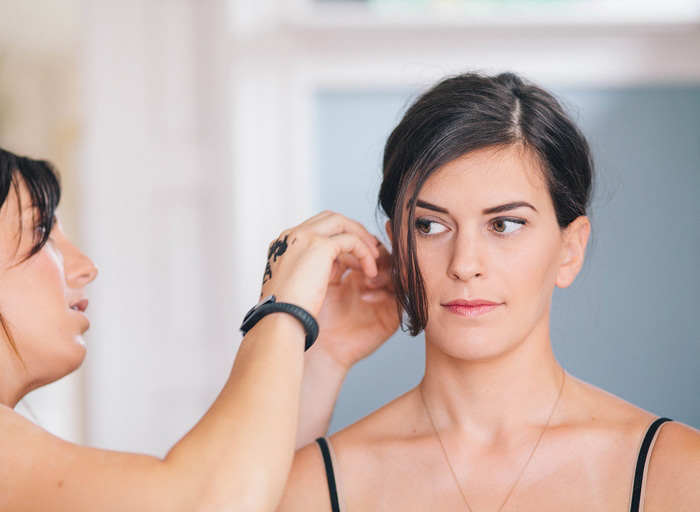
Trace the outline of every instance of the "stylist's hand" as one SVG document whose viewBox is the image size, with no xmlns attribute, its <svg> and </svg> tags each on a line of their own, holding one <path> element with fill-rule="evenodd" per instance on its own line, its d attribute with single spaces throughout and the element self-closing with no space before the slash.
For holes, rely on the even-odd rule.
<svg viewBox="0 0 700 512">
<path fill-rule="evenodd" d="M 320 333 L 313 351 L 318 352 L 323 351 L 345 370 L 372 353 L 397 330 L 399 323 L 399 316 L 391 278 L 391 257 L 383 245 L 379 244 L 378 273 L 374 278 L 367 277 L 362 270 L 360 262 L 354 255 L 343 255 L 335 262 L 325 301 L 318 318 Z"/>
<path fill-rule="evenodd" d="M 369 234 L 362 225 L 345 217 L 341 214 L 325 211 L 311 218 L 299 225 L 282 233 L 269 247 L 267 265 L 265 271 L 261 296 L 275 295 L 278 301 L 291 303 L 302 307 L 315 317 L 319 315 L 331 278 L 335 276 L 342 264 L 338 259 L 347 256 L 354 258 L 362 275 L 370 279 L 378 275 L 377 260 L 380 256 L 376 238 Z"/>
</svg>

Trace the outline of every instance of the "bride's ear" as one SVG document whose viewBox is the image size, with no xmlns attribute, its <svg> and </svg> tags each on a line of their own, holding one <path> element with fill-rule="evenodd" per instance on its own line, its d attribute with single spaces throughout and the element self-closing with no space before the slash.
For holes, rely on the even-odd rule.
<svg viewBox="0 0 700 512">
<path fill-rule="evenodd" d="M 385 228 L 390 244 L 393 244 L 392 233 L 392 227 L 391 220 L 387 220 L 387 222 L 385 224 Z"/>
<path fill-rule="evenodd" d="M 585 216 L 579 216 L 566 227 L 562 234 L 564 245 L 563 259 L 560 266 L 555 284 L 560 288 L 566 288 L 573 282 L 583 265 L 585 257 L 585 251 L 590 232 L 590 224 L 589 219 Z"/>
</svg>

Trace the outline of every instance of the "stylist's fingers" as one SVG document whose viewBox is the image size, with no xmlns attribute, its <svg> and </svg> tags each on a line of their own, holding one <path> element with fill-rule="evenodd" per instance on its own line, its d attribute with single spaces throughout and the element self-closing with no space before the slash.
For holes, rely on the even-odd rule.
<svg viewBox="0 0 700 512">
<path fill-rule="evenodd" d="M 377 247 L 379 255 L 378 254 L 377 260 L 378 266 L 384 269 L 390 270 L 392 263 L 391 255 L 383 244 L 378 243 Z"/>
<path fill-rule="evenodd" d="M 392 263 L 390 254 L 381 242 L 378 246 L 379 252 L 379 256 L 376 260 L 378 270 L 378 274 L 372 278 L 365 277 L 365 286 L 369 288 L 376 288 L 391 287 L 392 283 L 391 269 Z"/>
<path fill-rule="evenodd" d="M 368 289 L 393 288 L 391 269 L 391 255 L 381 243 L 378 247 L 380 251 L 380 256 L 376 259 L 378 271 L 377 275 L 371 278 L 363 275 L 363 287 Z M 339 284 L 348 270 L 356 270 L 364 272 L 362 265 L 358 258 L 352 254 L 339 254 L 335 261 L 330 284 Z"/>
<path fill-rule="evenodd" d="M 333 267 L 329 284 L 336 285 L 340 284 L 348 272 L 352 270 L 356 270 L 362 272 L 364 276 L 362 265 L 358 258 L 351 254 L 340 253 L 333 264 Z M 370 279 L 369 277 L 364 279 Z"/>
<path fill-rule="evenodd" d="M 375 258 L 379 258 L 380 252 L 377 246 L 379 243 L 377 239 L 367 231 L 363 225 L 338 213 L 329 212 L 327 215 L 320 214 L 314 218 L 310 219 L 303 226 L 311 229 L 318 234 L 328 236 L 332 236 L 344 233 L 351 233 L 362 239 Z"/>
<path fill-rule="evenodd" d="M 322 212 L 301 224 L 282 232 L 280 236 L 270 244 L 263 281 L 262 296 L 273 294 L 281 301 L 293 303 L 305 308 L 312 314 L 317 314 L 323 303 L 329 283 L 339 283 L 348 268 L 357 268 L 365 277 L 372 278 L 378 275 L 377 259 L 380 255 L 376 238 L 369 234 L 362 225 L 339 214 L 331 212 Z"/>
<path fill-rule="evenodd" d="M 339 254 L 336 261 L 342 266 L 344 270 L 350 269 L 357 270 L 362 270 L 362 266 L 360 261 L 352 254 Z"/>
<path fill-rule="evenodd" d="M 320 220 L 331 216 L 337 214 L 334 212 L 329 210 L 325 210 L 309 218 L 300 224 L 299 224 L 298 228 L 302 228 L 310 225 Z"/>
<path fill-rule="evenodd" d="M 359 261 L 360 265 L 366 276 L 371 278 L 376 276 L 378 272 L 377 264 L 375 258 L 374 253 L 366 243 L 359 237 L 351 233 L 343 233 L 330 237 L 328 240 L 332 242 L 335 250 L 335 259 L 343 253 L 352 255 Z"/>
</svg>

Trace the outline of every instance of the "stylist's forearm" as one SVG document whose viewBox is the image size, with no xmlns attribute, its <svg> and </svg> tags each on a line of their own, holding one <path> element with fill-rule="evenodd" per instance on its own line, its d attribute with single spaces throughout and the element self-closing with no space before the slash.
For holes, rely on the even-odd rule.
<svg viewBox="0 0 700 512">
<path fill-rule="evenodd" d="M 341 389 L 349 368 L 342 366 L 323 350 L 321 343 L 313 347 L 305 354 L 304 373 L 302 382 L 298 429 L 295 446 L 297 450 L 318 438 L 326 435 L 332 416 L 335 404 Z"/>
<path fill-rule="evenodd" d="M 191 472 L 192 485 L 202 485 L 203 495 L 214 497 L 214 503 L 193 503 L 193 510 L 216 509 L 217 503 L 229 503 L 233 500 L 240 503 L 238 510 L 253 510 L 260 512 L 275 510 L 291 465 L 298 414 L 298 405 L 303 367 L 305 331 L 298 320 L 282 312 L 263 318 L 243 339 L 231 374 L 225 387 L 205 417 L 168 454 L 166 462 L 179 470 Z M 222 450 L 230 452 L 222 458 Z"/>
</svg>

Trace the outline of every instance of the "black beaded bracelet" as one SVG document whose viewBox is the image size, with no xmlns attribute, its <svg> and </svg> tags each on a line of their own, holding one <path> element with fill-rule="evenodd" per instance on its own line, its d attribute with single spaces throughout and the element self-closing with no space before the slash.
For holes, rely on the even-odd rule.
<svg viewBox="0 0 700 512">
<path fill-rule="evenodd" d="M 247 312 L 243 320 L 240 330 L 244 335 L 266 315 L 277 312 L 283 312 L 291 315 L 298 319 L 302 324 L 306 333 L 305 350 L 309 349 L 318 337 L 319 329 L 318 324 L 312 315 L 302 308 L 293 304 L 281 302 L 277 302 L 274 295 L 270 295 L 262 300 Z"/>
</svg>

